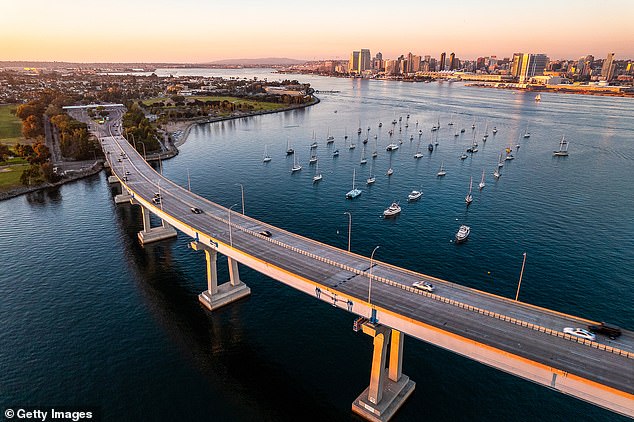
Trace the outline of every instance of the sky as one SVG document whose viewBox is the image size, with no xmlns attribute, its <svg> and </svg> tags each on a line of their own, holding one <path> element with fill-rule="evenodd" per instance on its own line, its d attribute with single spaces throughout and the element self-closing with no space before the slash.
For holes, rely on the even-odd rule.
<svg viewBox="0 0 634 422">
<path fill-rule="evenodd" d="M 589 53 L 600 59 L 614 51 L 616 59 L 634 59 L 634 0 L 578 0 L 571 2 L 548 0 L 517 1 L 513 0 L 454 0 L 433 2 L 402 0 L 397 2 L 370 0 L 294 0 L 109 0 L 101 1 L 79 0 L 0 0 L 0 60 L 91 62 L 122 62 L 203 63 L 221 59 L 279 57 L 311 60 L 320 59 L 348 59 L 351 51 L 367 47 L 373 55 L 380 51 L 386 59 L 409 53 L 437 57 L 444 51 L 464 60 L 485 56 L 509 57 L 515 52 L 545 53 L 552 59 L 576 59 Z"/>
</svg>

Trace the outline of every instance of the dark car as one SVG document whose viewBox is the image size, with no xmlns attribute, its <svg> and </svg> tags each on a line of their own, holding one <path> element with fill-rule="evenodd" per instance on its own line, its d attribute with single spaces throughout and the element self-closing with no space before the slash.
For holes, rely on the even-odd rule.
<svg viewBox="0 0 634 422">
<path fill-rule="evenodd" d="M 621 335 L 621 330 L 619 327 L 602 322 L 597 325 L 588 325 L 588 329 L 592 332 L 605 335 L 613 339 Z"/>
<path fill-rule="evenodd" d="M 272 235 L 271 231 L 265 230 L 258 233 L 261 235 L 267 237 L 271 237 Z"/>
<path fill-rule="evenodd" d="M 203 211 L 200 209 L 196 207 L 191 207 L 190 210 L 195 214 L 201 214 Z"/>
</svg>

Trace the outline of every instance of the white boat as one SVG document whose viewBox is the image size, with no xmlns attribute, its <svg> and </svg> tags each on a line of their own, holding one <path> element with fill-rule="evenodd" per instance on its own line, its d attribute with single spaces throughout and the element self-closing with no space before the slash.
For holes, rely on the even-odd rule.
<svg viewBox="0 0 634 422">
<path fill-rule="evenodd" d="M 302 167 L 303 166 L 299 165 L 297 158 L 297 154 L 293 154 L 294 160 L 294 162 L 293 166 L 291 170 L 291 172 L 296 172 L 302 169 Z"/>
<path fill-rule="evenodd" d="M 469 190 L 465 198 L 465 203 L 466 201 L 467 206 L 471 204 L 473 200 L 472 191 L 472 178 L 471 176 L 470 181 Z"/>
<path fill-rule="evenodd" d="M 437 172 L 437 176 L 441 177 L 446 175 L 446 172 L 444 168 L 444 160 L 441 164 L 439 171 Z"/>
<path fill-rule="evenodd" d="M 413 190 L 408 196 L 408 201 L 415 201 L 419 199 L 423 194 L 422 189 L 421 191 Z"/>
<path fill-rule="evenodd" d="M 537 94 L 535 98 L 535 102 L 540 102 L 541 100 L 541 95 L 539 94 Z"/>
<path fill-rule="evenodd" d="M 390 176 L 394 173 L 394 170 L 390 167 L 387 171 L 387 175 Z"/>
<path fill-rule="evenodd" d="M 461 225 L 458 231 L 455 236 L 455 239 L 458 244 L 467 240 L 470 234 L 470 227 L 465 225 Z"/>
<path fill-rule="evenodd" d="M 360 162 L 361 165 L 363 165 L 367 163 L 366 154 L 366 145 L 364 145 L 363 148 L 361 157 Z"/>
<path fill-rule="evenodd" d="M 318 161 L 316 164 L 315 173 L 312 179 L 313 181 L 314 184 L 322 179 L 322 175 L 320 171 L 319 172 Z"/>
<path fill-rule="evenodd" d="M 267 145 L 265 145 L 265 150 L 263 158 L 263 162 L 266 163 L 271 161 L 271 158 L 269 154 L 268 153 L 267 149 Z"/>
<path fill-rule="evenodd" d="M 483 169 L 482 173 L 481 182 L 479 184 L 479 189 L 482 190 L 485 186 L 485 170 Z"/>
<path fill-rule="evenodd" d="M 498 164 L 497 167 L 500 168 L 504 166 L 504 162 L 502 154 L 502 151 L 499 156 Z"/>
<path fill-rule="evenodd" d="M 330 129 L 328 129 L 327 140 L 327 144 L 330 144 L 334 142 L 334 138 L 330 133 Z"/>
<path fill-rule="evenodd" d="M 356 170 L 357 169 L 353 169 L 353 177 L 352 190 L 346 193 L 346 198 L 349 199 L 353 199 L 359 196 L 362 192 L 360 189 L 355 188 Z"/>
<path fill-rule="evenodd" d="M 529 127 L 528 122 L 523 136 L 525 138 L 529 138 L 530 136 Z"/>
<path fill-rule="evenodd" d="M 419 133 L 419 140 L 418 140 L 416 153 L 414 154 L 414 158 L 417 159 L 419 159 L 423 157 L 423 155 L 420 149 L 421 143 L 421 136 Z"/>
<path fill-rule="evenodd" d="M 499 172 L 499 167 L 495 167 L 497 168 L 494 170 L 493 176 L 498 180 L 501 175 L 500 170 Z"/>
<path fill-rule="evenodd" d="M 473 122 L 473 123 L 471 127 L 472 129 L 473 130 L 474 130 L 476 126 L 475 123 L 475 116 Z"/>
<path fill-rule="evenodd" d="M 509 161 L 514 159 L 515 158 L 512 153 L 508 153 L 506 157 L 505 158 L 506 161 Z"/>
<path fill-rule="evenodd" d="M 311 149 L 316 149 L 318 145 L 319 144 L 315 141 L 316 142 L 313 142 L 310 146 Z"/>
<path fill-rule="evenodd" d="M 494 134 L 496 134 L 498 130 L 497 129 L 494 125 L 492 132 Z"/>
<path fill-rule="evenodd" d="M 386 147 L 386 151 L 391 151 L 395 150 L 399 148 L 399 145 L 394 143 L 392 143 L 387 146 Z"/>
<path fill-rule="evenodd" d="M 376 178 L 374 174 L 374 162 L 373 160 L 371 167 L 369 176 L 367 180 L 367 185 L 370 185 L 376 182 Z"/>
<path fill-rule="evenodd" d="M 565 139 L 565 136 L 562 136 L 562 138 L 560 142 L 559 149 L 555 151 L 553 151 L 553 155 L 556 156 L 568 156 L 568 143 Z"/>
<path fill-rule="evenodd" d="M 385 209 L 383 213 L 384 217 L 392 217 L 397 215 L 401 213 L 401 208 L 399 204 L 397 202 L 393 202 L 387 209 Z"/>
<path fill-rule="evenodd" d="M 340 156 L 339 155 L 339 151 L 337 148 L 334 152 L 333 150 L 333 158 L 336 157 Z"/>
</svg>

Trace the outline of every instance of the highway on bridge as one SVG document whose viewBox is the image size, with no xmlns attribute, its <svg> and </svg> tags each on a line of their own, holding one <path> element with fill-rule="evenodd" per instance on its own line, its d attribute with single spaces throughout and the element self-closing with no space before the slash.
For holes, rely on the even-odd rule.
<svg viewBox="0 0 634 422">
<path fill-rule="evenodd" d="M 357 315 L 368 317 L 375 308 L 379 322 L 404 333 L 545 386 L 634 418 L 634 332 L 624 330 L 622 336 L 613 341 L 599 334 L 594 342 L 563 334 L 563 327 L 582 327 L 595 322 L 501 297 L 407 270 L 374 260 L 370 275 L 370 259 L 286 231 L 228 209 L 201 197 L 163 177 L 152 168 L 120 134 L 121 110 L 111 112 L 111 120 L 98 129 L 101 143 L 112 170 L 136 201 L 181 231 L 226 255 L 275 279 Z M 411 287 L 416 281 L 429 281 L 436 287 L 433 293 L 423 292 Z M 159 205 L 151 200 L 159 191 L 162 199 Z M 271 233 L 270 238 L 259 233 L 266 230 Z M 202 210 L 200 214 L 192 213 L 192 207 Z"/>
</svg>

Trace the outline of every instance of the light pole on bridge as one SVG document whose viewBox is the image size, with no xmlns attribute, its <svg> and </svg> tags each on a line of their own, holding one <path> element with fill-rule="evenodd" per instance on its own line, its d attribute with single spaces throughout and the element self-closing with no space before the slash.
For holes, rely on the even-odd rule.
<svg viewBox="0 0 634 422">
<path fill-rule="evenodd" d="M 237 204 L 233 204 L 230 208 L 229 206 L 228 214 L 229 228 L 230 246 L 233 247 L 232 239 L 232 235 L 231 216 L 231 211 L 233 207 L 238 205 L 238 203 L 235 203 Z"/>
<path fill-rule="evenodd" d="M 235 184 L 238 185 L 239 185 L 241 189 L 241 196 L 242 212 L 243 216 L 245 214 L 245 210 L 244 193 L 244 189 L 243 184 L 239 183 Z"/>
<path fill-rule="evenodd" d="M 141 143 L 143 147 L 144 159 L 145 160 L 147 161 L 146 155 L 146 151 L 145 144 L 143 141 L 135 141 L 135 146 L 139 144 L 137 143 Z"/>
<path fill-rule="evenodd" d="M 377 245 L 373 250 L 371 254 L 370 260 L 369 277 L 369 281 L 368 302 L 371 307 L 371 294 L 372 278 L 373 258 L 376 251 L 381 246 Z M 376 313 L 376 309 L 372 307 L 371 310 L 371 314 L 370 321 L 371 323 L 375 323 L 377 322 Z"/>
<path fill-rule="evenodd" d="M 351 213 L 346 211 L 346 212 L 343 213 L 348 215 L 349 222 L 348 227 L 348 252 L 352 251 L 351 250 L 351 224 L 352 220 Z"/>
<path fill-rule="evenodd" d="M 525 265 L 526 257 L 527 255 L 525 251 L 523 254 L 523 261 L 520 274 L 517 290 L 515 300 L 516 301 L 518 300 L 521 284 L 523 274 Z"/>
</svg>

